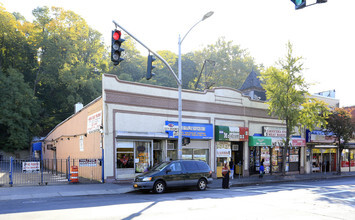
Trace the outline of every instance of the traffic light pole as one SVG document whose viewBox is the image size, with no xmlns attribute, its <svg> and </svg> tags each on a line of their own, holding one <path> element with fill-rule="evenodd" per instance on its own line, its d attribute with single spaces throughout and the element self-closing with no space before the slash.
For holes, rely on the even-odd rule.
<svg viewBox="0 0 355 220">
<path fill-rule="evenodd" d="M 170 65 L 167 62 L 167 61 L 154 51 L 149 48 L 134 36 L 121 26 L 115 21 L 113 19 L 113 23 L 117 26 L 119 27 L 130 36 L 134 39 L 140 44 L 144 47 L 150 52 L 163 62 L 168 68 L 170 72 L 174 77 L 178 85 L 181 86 L 182 84 L 181 80 L 180 80 L 172 69 Z"/>
<path fill-rule="evenodd" d="M 179 78 L 172 69 L 170 65 L 158 54 L 154 51 L 149 48 L 134 36 L 121 26 L 115 21 L 113 20 L 114 24 L 119 27 L 140 44 L 164 63 L 168 68 L 170 72 L 174 77 L 178 86 L 178 137 L 178 159 L 182 159 L 182 95 L 181 97 L 182 90 L 181 69 L 181 44 L 180 35 L 179 38 Z M 187 33 L 185 36 L 186 37 Z"/>
</svg>

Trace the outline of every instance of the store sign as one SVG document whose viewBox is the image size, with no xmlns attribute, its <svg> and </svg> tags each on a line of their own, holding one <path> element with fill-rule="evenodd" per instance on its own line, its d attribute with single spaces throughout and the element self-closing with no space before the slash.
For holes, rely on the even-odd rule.
<svg viewBox="0 0 355 220">
<path fill-rule="evenodd" d="M 270 137 L 254 136 L 250 136 L 249 139 L 249 146 L 272 146 L 272 141 Z"/>
<path fill-rule="evenodd" d="M 188 137 L 191 139 L 213 139 L 213 125 L 211 124 L 190 123 L 189 123 L 182 122 L 182 136 L 184 137 Z M 166 121 L 165 120 L 165 124 L 164 128 L 166 133 L 168 133 L 168 138 L 178 138 L 178 122 Z"/>
<path fill-rule="evenodd" d="M 291 138 L 290 143 L 289 141 L 289 146 L 292 147 L 292 146 L 295 147 L 305 146 L 306 144 L 306 142 L 304 138 Z M 272 138 L 272 145 L 275 146 L 280 146 L 284 147 L 285 145 L 285 138 Z"/>
<path fill-rule="evenodd" d="M 310 142 L 328 143 L 334 143 L 336 142 L 336 138 L 335 137 L 331 135 L 327 135 L 325 132 L 321 131 L 311 131 L 313 132 L 308 131 L 307 134 L 307 141 Z"/>
<path fill-rule="evenodd" d="M 92 133 L 100 130 L 100 126 L 102 125 L 102 111 L 100 111 L 88 116 L 87 127 L 87 133 Z"/>
<path fill-rule="evenodd" d="M 223 126 L 215 126 L 215 140 L 218 141 L 248 141 L 249 133 L 249 131 L 247 127 L 241 127 Z"/>
<path fill-rule="evenodd" d="M 291 143 L 292 146 L 305 146 L 306 144 L 306 142 L 304 138 L 292 138 Z"/>
<path fill-rule="evenodd" d="M 263 126 L 262 128 L 263 136 L 270 137 L 286 137 L 286 128 L 284 127 L 271 127 Z"/>
</svg>

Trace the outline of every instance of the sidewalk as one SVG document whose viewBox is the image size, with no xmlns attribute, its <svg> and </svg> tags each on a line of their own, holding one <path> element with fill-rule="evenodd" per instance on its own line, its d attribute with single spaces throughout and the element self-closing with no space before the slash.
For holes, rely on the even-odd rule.
<svg viewBox="0 0 355 220">
<path fill-rule="evenodd" d="M 121 194 L 130 192 L 134 190 L 131 183 L 127 182 L 122 183 L 89 184 L 72 184 L 58 185 L 36 186 L 26 186 L 4 187 L 0 187 L 0 201 L 23 199 L 45 198 L 54 197 L 76 196 L 91 195 Z M 355 177 L 355 172 L 350 173 L 342 173 L 340 176 L 333 173 L 321 174 L 288 175 L 287 176 L 273 175 L 265 175 L 264 178 L 260 179 L 256 176 L 252 176 L 243 178 L 238 178 L 238 176 L 234 179 L 230 180 L 231 187 L 236 187 L 281 182 L 289 182 L 309 180 L 315 180 L 339 178 L 351 177 Z M 221 188 L 222 184 L 222 179 L 214 179 L 213 183 L 208 186 L 210 188 Z"/>
</svg>

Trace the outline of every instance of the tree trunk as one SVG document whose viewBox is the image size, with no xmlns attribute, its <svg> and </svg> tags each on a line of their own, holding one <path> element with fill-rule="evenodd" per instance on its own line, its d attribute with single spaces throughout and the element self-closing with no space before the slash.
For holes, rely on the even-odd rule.
<svg viewBox="0 0 355 220">
<path fill-rule="evenodd" d="M 341 159 L 342 159 L 341 155 L 344 148 L 342 144 L 340 144 L 340 140 L 339 138 L 338 153 L 337 168 L 337 174 L 340 175 L 341 175 L 341 161 L 342 163 Z"/>
<path fill-rule="evenodd" d="M 285 146 L 283 150 L 283 154 L 282 156 L 283 164 L 282 175 L 285 176 L 286 174 L 286 169 L 287 161 L 286 161 L 288 149 L 289 148 L 290 136 L 290 130 L 288 124 L 288 120 L 286 117 L 286 135 Z"/>
</svg>

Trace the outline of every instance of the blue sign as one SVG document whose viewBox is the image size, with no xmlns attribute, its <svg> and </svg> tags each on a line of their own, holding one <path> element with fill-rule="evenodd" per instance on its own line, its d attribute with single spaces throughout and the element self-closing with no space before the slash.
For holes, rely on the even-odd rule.
<svg viewBox="0 0 355 220">
<path fill-rule="evenodd" d="M 190 123 L 188 123 L 182 122 L 182 137 L 188 137 L 191 139 L 213 139 L 213 125 L 211 124 Z M 169 138 L 178 138 L 178 122 L 166 121 L 165 122 L 165 130 L 168 135 Z"/>
</svg>

